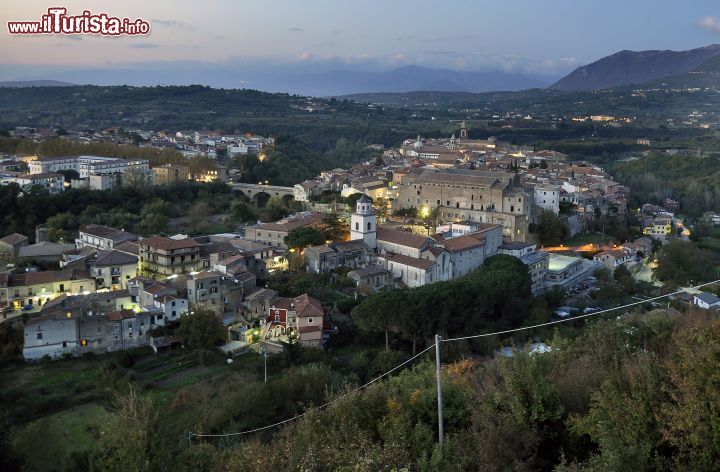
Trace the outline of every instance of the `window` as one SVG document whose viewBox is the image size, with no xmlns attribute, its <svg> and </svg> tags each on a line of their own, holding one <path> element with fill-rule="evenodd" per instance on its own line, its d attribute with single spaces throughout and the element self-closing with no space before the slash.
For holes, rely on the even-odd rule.
<svg viewBox="0 0 720 472">
<path fill-rule="evenodd" d="M 308 322 L 309 324 L 313 323 L 313 318 L 308 318 Z"/>
<path fill-rule="evenodd" d="M 37 335 L 37 340 L 42 340 L 43 338 L 43 334 L 42 332 L 38 332 Z"/>
<path fill-rule="evenodd" d="M 360 230 L 359 229 L 359 224 L 357 221 L 355 227 L 356 227 L 356 231 Z"/>
<path fill-rule="evenodd" d="M 62 347 L 65 348 L 67 347 L 67 341 L 63 341 L 62 343 Z"/>
<path fill-rule="evenodd" d="M 65 285 L 61 283 L 59 286 L 59 290 L 60 292 L 64 292 L 65 291 L 64 286 Z"/>
<path fill-rule="evenodd" d="M 371 230 L 371 222 L 368 222 L 367 225 L 367 229 L 368 231 Z"/>
</svg>

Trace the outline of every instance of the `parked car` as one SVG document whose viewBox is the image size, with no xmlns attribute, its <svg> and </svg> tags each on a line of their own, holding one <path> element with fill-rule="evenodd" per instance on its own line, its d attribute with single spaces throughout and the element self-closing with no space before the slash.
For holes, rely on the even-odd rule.
<svg viewBox="0 0 720 472">
<path fill-rule="evenodd" d="M 32 305 L 26 305 L 22 307 L 22 311 L 29 311 L 34 309 L 34 306 Z"/>
</svg>

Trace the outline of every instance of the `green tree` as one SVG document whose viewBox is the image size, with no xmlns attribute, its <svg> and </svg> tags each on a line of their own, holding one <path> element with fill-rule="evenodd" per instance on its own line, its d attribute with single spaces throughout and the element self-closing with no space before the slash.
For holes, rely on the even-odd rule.
<svg viewBox="0 0 720 472">
<path fill-rule="evenodd" d="M 232 205 L 230 214 L 233 221 L 240 223 L 243 223 L 257 220 L 257 213 L 246 203 L 241 201 L 237 201 Z"/>
<path fill-rule="evenodd" d="M 628 269 L 623 265 L 619 265 L 621 266 L 616 267 L 613 273 L 613 277 L 623 288 L 628 294 L 632 295 L 637 292 L 637 285 L 632 275 Z"/>
<path fill-rule="evenodd" d="M 188 225 L 194 233 L 204 233 L 208 231 L 210 227 L 210 222 L 208 218 L 212 215 L 211 209 L 207 203 L 203 201 L 197 201 L 188 211 Z"/>
<path fill-rule="evenodd" d="M 226 338 L 225 330 L 220 319 L 211 311 L 206 309 L 194 306 L 189 313 L 182 315 L 178 332 L 183 340 L 183 343 L 191 349 L 196 350 L 213 348 Z"/>
<path fill-rule="evenodd" d="M 374 206 L 375 213 L 380 221 L 384 221 L 387 217 L 389 210 L 389 204 L 390 204 L 389 200 L 381 197 L 378 197 L 373 203 L 373 208 Z"/>
<path fill-rule="evenodd" d="M 157 454 L 155 448 L 155 433 L 158 427 L 158 417 L 151 398 L 147 396 L 140 396 L 132 385 L 126 394 L 118 394 L 115 399 L 115 413 L 107 416 L 100 426 L 100 433 L 98 443 L 100 452 L 97 458 L 97 465 L 99 470 L 120 470 L 132 472 L 142 472 L 152 470 L 153 459 Z"/>
<path fill-rule="evenodd" d="M 74 214 L 67 212 L 69 213 L 60 213 L 52 216 L 46 220 L 47 235 L 49 240 L 54 241 L 67 242 L 71 240 L 71 236 L 74 231 L 76 231 L 79 225 L 79 220 Z"/>
<path fill-rule="evenodd" d="M 310 227 L 302 227 L 295 230 L 290 231 L 284 239 L 285 244 L 290 248 L 301 249 L 312 246 L 315 246 L 324 244 L 326 236 L 324 232 L 316 228 Z"/>
<path fill-rule="evenodd" d="M 560 245 L 563 240 L 568 237 L 568 232 L 567 228 L 551 210 L 543 210 L 540 215 L 536 230 L 537 238 L 542 246 L 555 246 Z"/>
<path fill-rule="evenodd" d="M 679 285 L 687 285 L 712 279 L 715 274 L 713 267 L 713 254 L 706 250 L 700 249 L 695 243 L 673 239 L 659 250 L 657 257 L 657 266 L 654 270 L 655 277 L 664 282 L 673 282 Z"/>
<path fill-rule="evenodd" d="M 140 222 L 140 229 L 144 234 L 148 234 L 152 235 L 159 234 L 167 232 L 168 224 L 168 217 L 162 214 L 158 213 L 152 213 L 144 216 Z"/>
<path fill-rule="evenodd" d="M 281 198 L 274 196 L 269 199 L 260 214 L 260 219 L 265 222 L 272 221 L 276 221 L 283 218 L 289 214 L 289 210 Z"/>
<path fill-rule="evenodd" d="M 337 213 L 328 213 L 323 215 L 322 223 L 323 222 L 326 239 L 334 241 L 340 241 L 345 240 L 348 233 L 348 227 Z"/>
</svg>

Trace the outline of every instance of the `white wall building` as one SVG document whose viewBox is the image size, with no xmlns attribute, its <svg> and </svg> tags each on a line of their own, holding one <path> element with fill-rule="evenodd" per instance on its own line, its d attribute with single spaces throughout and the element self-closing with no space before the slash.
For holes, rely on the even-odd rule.
<svg viewBox="0 0 720 472">
<path fill-rule="evenodd" d="M 150 175 L 150 170 L 149 161 L 144 159 L 126 159 L 111 157 L 85 155 L 66 157 L 45 157 L 29 162 L 30 174 L 39 174 L 51 172 L 57 172 L 61 170 L 73 170 L 77 172 L 82 180 L 92 175 L 98 175 L 122 173 L 135 173 L 139 175 Z"/>
<path fill-rule="evenodd" d="M 536 186 L 534 190 L 534 199 L 536 205 L 544 210 L 551 210 L 555 215 L 559 214 L 560 190 L 558 187 L 552 186 Z"/>
<path fill-rule="evenodd" d="M 372 249 L 377 248 L 377 224 L 376 217 L 373 212 L 371 199 L 364 194 L 356 203 L 356 212 L 351 215 L 350 240 L 362 240 Z"/>
</svg>

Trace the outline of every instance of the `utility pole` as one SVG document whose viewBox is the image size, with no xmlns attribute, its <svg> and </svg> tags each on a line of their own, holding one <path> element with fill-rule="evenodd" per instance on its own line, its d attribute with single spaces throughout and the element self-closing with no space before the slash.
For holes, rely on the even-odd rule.
<svg viewBox="0 0 720 472">
<path fill-rule="evenodd" d="M 436 367 L 437 389 L 438 415 L 438 430 L 439 444 L 442 451 L 444 441 L 443 414 L 442 389 L 441 364 L 440 359 L 440 348 L 441 336 L 436 334 L 435 339 Z"/>
<path fill-rule="evenodd" d="M 260 354 L 262 354 L 264 358 L 264 383 L 267 383 L 267 352 L 265 348 L 261 346 L 260 350 Z"/>
</svg>

